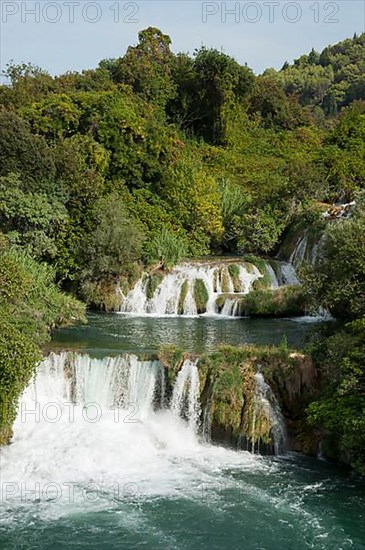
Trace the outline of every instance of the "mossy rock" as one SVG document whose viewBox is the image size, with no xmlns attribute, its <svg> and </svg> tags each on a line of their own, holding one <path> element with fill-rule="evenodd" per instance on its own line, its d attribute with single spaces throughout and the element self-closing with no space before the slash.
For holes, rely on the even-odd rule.
<svg viewBox="0 0 365 550">
<path fill-rule="evenodd" d="M 226 266 L 224 266 L 221 270 L 220 274 L 221 278 L 221 289 L 223 293 L 229 293 L 231 288 L 231 280 L 229 272 Z"/>
<path fill-rule="evenodd" d="M 214 273 L 213 274 L 213 291 L 216 292 L 218 291 L 218 285 L 220 274 L 220 273 L 219 269 L 215 269 Z"/>
<path fill-rule="evenodd" d="M 238 293 L 242 291 L 240 276 L 240 269 L 239 265 L 235 264 L 231 264 L 228 266 L 228 270 L 232 280 L 234 288 L 234 292 Z"/>
<path fill-rule="evenodd" d="M 114 312 L 119 310 L 121 305 L 122 298 L 117 280 L 101 280 L 99 281 L 87 281 L 82 285 L 81 294 L 83 299 L 90 307 L 94 307 L 106 312 Z"/>
<path fill-rule="evenodd" d="M 188 281 L 184 281 L 181 288 L 180 293 L 178 307 L 178 314 L 183 316 L 185 303 L 188 291 L 189 285 Z"/>
<path fill-rule="evenodd" d="M 253 290 L 270 289 L 271 287 L 271 279 L 266 267 L 266 261 L 260 257 L 252 256 L 244 256 L 245 261 L 256 267 L 260 271 L 261 277 L 255 280 L 252 285 Z"/>
<path fill-rule="evenodd" d="M 256 358 L 252 355 L 256 352 L 250 348 L 238 348 L 224 347 L 218 352 L 205 356 L 198 364 L 198 369 L 202 372 L 200 378 L 203 389 L 201 399 L 202 405 L 210 407 L 212 426 L 212 432 L 217 438 L 235 445 L 243 438 L 251 448 L 255 444 L 265 445 L 270 449 L 272 445 L 271 434 L 272 426 L 268 411 L 257 398 L 255 372 L 256 374 Z"/>
<path fill-rule="evenodd" d="M 214 386 L 211 411 L 212 419 L 212 423 L 223 426 L 233 434 L 238 437 L 240 432 L 241 418 L 241 414 L 244 403 L 243 381 L 239 367 L 235 365 L 230 366 L 226 365 L 226 368 L 222 368 L 216 381 Z"/>
<path fill-rule="evenodd" d="M 159 285 L 160 285 L 164 278 L 164 274 L 163 273 L 159 271 L 149 275 L 146 288 L 146 293 L 147 297 L 149 300 L 153 299 L 155 293 Z"/>
<path fill-rule="evenodd" d="M 181 368 L 186 358 L 190 355 L 179 348 L 175 347 L 177 346 L 166 344 L 168 345 L 161 346 L 158 352 L 158 358 L 161 363 L 167 372 L 167 377 L 170 388 L 172 387 L 176 379 L 177 375 Z"/>
<path fill-rule="evenodd" d="M 198 314 L 202 314 L 206 312 L 206 308 L 209 296 L 205 283 L 202 279 L 196 279 L 194 283 L 194 298 Z"/>
<path fill-rule="evenodd" d="M 0 447 L 3 446 L 10 444 L 11 440 L 13 436 L 13 431 L 10 427 L 6 426 L 8 427 L 2 427 L 0 430 Z"/>
</svg>

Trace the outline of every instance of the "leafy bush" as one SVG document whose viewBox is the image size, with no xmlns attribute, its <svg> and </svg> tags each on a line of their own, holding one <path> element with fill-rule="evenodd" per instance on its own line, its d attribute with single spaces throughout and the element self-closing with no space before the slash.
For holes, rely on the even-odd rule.
<svg viewBox="0 0 365 550">
<path fill-rule="evenodd" d="M 316 266 L 305 265 L 300 274 L 309 298 L 316 307 L 321 306 L 337 317 L 353 319 L 365 315 L 365 212 L 360 204 L 354 216 L 348 220 L 336 220 L 328 227 L 321 256 Z"/>
<path fill-rule="evenodd" d="M 169 269 L 181 261 L 185 257 L 187 256 L 187 248 L 184 241 L 166 227 L 163 227 L 161 231 L 156 234 L 153 238 L 144 245 L 144 259 L 148 265 L 158 264 L 162 267 Z"/>
<path fill-rule="evenodd" d="M 310 424 L 324 432 L 323 451 L 332 458 L 351 463 L 358 473 L 365 475 L 365 329 L 365 319 L 360 319 L 347 325 L 329 338 L 321 339 L 312 347 L 312 354 L 323 379 L 323 386 L 320 399 L 311 403 L 308 409 L 308 419 Z"/>
</svg>

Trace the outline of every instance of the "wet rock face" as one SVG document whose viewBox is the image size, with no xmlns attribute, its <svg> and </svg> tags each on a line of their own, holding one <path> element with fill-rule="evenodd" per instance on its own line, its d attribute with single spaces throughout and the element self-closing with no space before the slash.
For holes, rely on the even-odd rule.
<svg viewBox="0 0 365 550">
<path fill-rule="evenodd" d="M 267 348 L 251 346 L 239 348 L 225 346 L 218 351 L 195 358 L 175 349 L 166 347 L 159 354 L 160 361 L 166 369 L 168 387 L 173 385 L 184 361 L 192 358 L 196 363 L 199 377 L 200 429 L 205 438 L 231 447 L 262 454 L 281 454 L 287 450 L 294 450 L 316 455 L 321 434 L 315 432 L 306 422 L 306 409 L 310 401 L 314 399 L 319 385 L 318 373 L 310 357 L 278 347 Z"/>
<path fill-rule="evenodd" d="M 281 406 L 288 428 L 288 432 L 290 435 L 290 445 L 292 449 L 316 456 L 320 434 L 316 433 L 306 422 L 306 409 L 310 401 L 314 399 L 319 389 L 320 383 L 318 372 L 310 357 L 300 353 L 290 353 L 288 357 L 289 363 L 279 363 L 269 372 L 265 371 L 268 381 L 277 397 Z"/>
<path fill-rule="evenodd" d="M 202 422 L 209 425 L 210 435 L 213 440 L 238 448 L 262 454 L 279 454 L 288 448 L 312 454 L 317 454 L 319 436 L 305 423 L 305 410 L 316 391 L 318 380 L 317 372 L 309 357 L 298 353 L 285 353 L 277 349 L 260 350 L 253 347 L 235 349 L 230 348 L 202 358 L 198 365 L 201 383 Z"/>
</svg>

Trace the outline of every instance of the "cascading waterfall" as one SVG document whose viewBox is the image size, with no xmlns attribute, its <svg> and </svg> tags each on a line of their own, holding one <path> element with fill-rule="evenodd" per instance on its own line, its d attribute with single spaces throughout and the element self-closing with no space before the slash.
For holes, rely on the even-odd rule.
<svg viewBox="0 0 365 550">
<path fill-rule="evenodd" d="M 199 381 L 195 364 L 187 361 L 177 378 L 170 406 L 167 402 L 164 368 L 158 360 L 144 361 L 134 355 L 126 354 L 98 359 L 82 353 L 63 352 L 58 354 L 51 353 L 38 368 L 36 374 L 20 399 L 12 445 L 1 450 L 2 481 L 18 488 L 15 498 L 22 500 L 21 487 L 24 486 L 30 495 L 37 499 L 37 493 L 52 480 L 56 492 L 61 490 L 64 501 L 69 502 L 68 485 L 72 485 L 83 507 L 86 501 L 79 494 L 85 485 L 94 484 L 106 492 L 127 488 L 128 496 L 135 489 L 152 493 L 161 491 L 161 467 L 164 471 L 164 482 L 176 488 L 176 457 L 192 456 L 201 449 L 197 434 L 199 414 Z M 186 397 L 187 409 L 182 405 Z"/>
<path fill-rule="evenodd" d="M 136 405 L 141 415 L 146 415 L 152 407 L 155 397 L 156 381 L 163 376 L 162 367 L 158 361 L 141 361 L 134 355 L 121 355 L 99 359 L 82 354 L 63 352 L 59 354 L 52 353 L 40 366 L 36 376 L 22 398 L 26 401 L 31 400 L 41 403 L 55 402 L 62 406 L 66 401 L 80 406 L 89 403 L 96 403 L 100 409 L 111 409 L 115 407 L 127 408 L 132 403 Z"/>
<path fill-rule="evenodd" d="M 181 315 L 194 316 L 198 315 L 198 307 L 196 302 L 195 289 L 198 280 L 204 285 L 207 296 L 205 311 L 207 315 L 214 315 L 218 313 L 216 299 L 223 295 L 245 295 L 251 290 L 253 282 L 263 276 L 257 267 L 251 264 L 236 262 L 237 274 L 233 277 L 227 264 L 215 265 L 211 263 L 187 263 L 177 266 L 169 273 L 163 279 L 156 289 L 152 298 L 148 299 L 148 278 L 145 274 L 130 292 L 122 298 L 121 312 L 142 315 L 148 314 L 160 316 L 169 315 Z"/>
<path fill-rule="evenodd" d="M 51 353 L 40 365 L 34 378 L 20 399 L 18 416 L 15 423 L 13 444 L 3 450 L 1 458 L 5 481 L 33 488 L 38 484 L 47 484 L 50 478 L 56 484 L 71 483 L 82 486 L 90 482 L 108 486 L 116 480 L 121 483 L 153 483 L 155 472 L 160 471 L 162 462 L 167 470 L 173 472 L 176 457 L 194 456 L 203 451 L 200 439 L 210 448 L 203 452 L 214 454 L 209 445 L 211 426 L 210 406 L 203 413 L 203 435 L 200 434 L 200 391 L 197 361 L 185 360 L 175 380 L 169 402 L 165 393 L 164 366 L 157 360 L 143 361 L 134 355 L 127 354 L 99 359 L 80 353 L 63 352 L 59 354 Z M 271 423 L 275 452 L 279 454 L 285 447 L 285 430 L 280 409 L 270 389 L 261 376 L 257 374 L 257 403 L 266 411 Z"/>
<path fill-rule="evenodd" d="M 280 262 L 280 272 L 278 282 L 279 286 L 290 285 L 299 285 L 300 283 L 296 273 L 295 267 L 289 262 Z"/>
<path fill-rule="evenodd" d="M 294 265 L 298 265 L 303 262 L 306 256 L 308 244 L 308 239 L 307 232 L 306 230 L 302 236 L 301 234 L 301 236 L 297 242 L 289 259 L 290 264 Z"/>
<path fill-rule="evenodd" d="M 262 374 L 257 372 L 255 376 L 256 384 L 255 404 L 252 421 L 253 422 L 252 429 L 253 440 L 252 443 L 252 452 L 255 452 L 256 448 L 255 447 L 257 439 L 255 436 L 256 428 L 256 423 L 260 417 L 264 416 L 271 427 L 271 434 L 275 455 L 283 454 L 287 448 L 287 436 L 285 422 L 280 407 L 274 394 L 270 386 L 266 383 Z"/>
<path fill-rule="evenodd" d="M 316 265 L 320 258 L 326 236 L 326 230 L 318 231 L 314 233 L 307 228 L 302 231 L 294 244 L 292 251 L 288 259 L 290 264 L 297 268 L 304 262 L 308 262 L 312 265 Z"/>
<path fill-rule="evenodd" d="M 226 298 L 222 309 L 220 314 L 225 317 L 235 317 L 240 316 L 240 299 L 238 298 Z"/>
<path fill-rule="evenodd" d="M 276 268 L 276 271 L 268 260 L 265 265 L 271 282 L 271 289 L 273 290 L 277 289 L 282 286 L 289 285 L 296 285 L 300 284 L 294 266 L 289 262 L 274 260 Z"/>
<path fill-rule="evenodd" d="M 200 396 L 199 385 L 199 376 L 197 366 L 197 361 L 185 360 L 183 366 L 179 372 L 174 386 L 170 409 L 175 416 L 180 417 L 185 417 L 191 430 L 197 431 L 198 424 L 200 413 L 199 394 Z"/>
<path fill-rule="evenodd" d="M 278 279 L 274 270 L 269 262 L 267 262 L 266 265 L 266 269 L 270 278 L 271 284 L 271 289 L 276 289 L 280 287 Z"/>
<path fill-rule="evenodd" d="M 151 297 L 150 290 L 150 277 L 145 273 L 128 294 L 122 296 L 121 313 L 139 315 L 152 315 L 156 316 L 175 315 L 196 316 L 202 313 L 209 315 L 220 315 L 226 317 L 236 317 L 242 315 L 240 304 L 243 296 L 252 291 L 253 283 L 264 276 L 256 266 L 250 263 L 237 260 L 235 263 L 223 262 L 219 264 L 210 262 L 200 263 L 185 263 L 174 268 L 170 273 L 162 276 Z M 299 285 L 294 266 L 287 262 L 275 261 L 275 268 L 267 261 L 265 266 L 271 282 L 271 289 L 276 289 L 285 285 Z M 198 303 L 202 292 L 204 302 L 203 306 Z"/>
</svg>

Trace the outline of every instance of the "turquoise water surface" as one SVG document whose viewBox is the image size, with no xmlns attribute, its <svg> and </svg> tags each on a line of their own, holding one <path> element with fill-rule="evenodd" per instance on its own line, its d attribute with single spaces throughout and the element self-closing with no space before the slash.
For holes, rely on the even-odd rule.
<svg viewBox="0 0 365 550">
<path fill-rule="evenodd" d="M 306 458 L 292 453 L 282 457 L 262 457 L 209 444 L 186 432 L 184 426 L 175 424 L 162 411 L 139 423 L 116 425 L 107 417 L 97 424 L 68 423 L 54 424 L 42 421 L 24 424 L 18 416 L 13 443 L 0 454 L 1 477 L 0 550 L 106 549 L 187 550 L 317 550 L 365 549 L 365 486 L 346 470 L 316 459 Z M 318 331 L 319 325 L 306 319 L 290 320 L 241 320 L 122 317 L 118 315 L 90 315 L 89 325 L 58 331 L 53 342 L 54 349 L 75 349 L 97 355 L 131 352 L 154 353 L 160 344 L 173 343 L 196 353 L 213 349 L 220 343 L 281 343 L 284 335 L 290 345 L 302 346 L 311 333 Z M 56 378 L 54 387 L 35 387 L 34 392 L 43 391 L 51 397 L 59 392 Z M 98 383 L 103 384 L 102 372 Z"/>
</svg>

